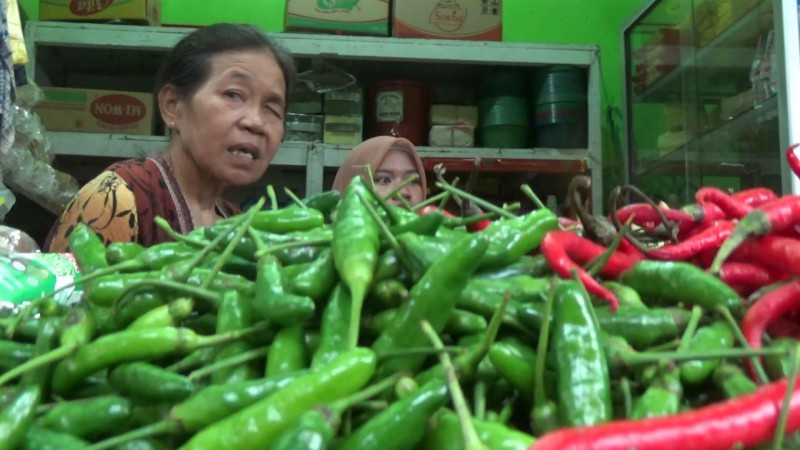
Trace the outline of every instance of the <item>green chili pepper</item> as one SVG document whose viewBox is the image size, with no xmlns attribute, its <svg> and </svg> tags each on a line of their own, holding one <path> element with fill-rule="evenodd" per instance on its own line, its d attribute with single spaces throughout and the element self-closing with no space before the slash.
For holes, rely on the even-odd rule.
<svg viewBox="0 0 800 450">
<path fill-rule="evenodd" d="M 461 294 L 461 298 L 463 302 L 469 303 L 473 301 L 472 297 L 490 297 L 495 299 L 499 302 L 507 293 L 512 302 L 531 303 L 536 303 L 543 307 L 550 284 L 550 280 L 546 278 L 536 278 L 525 275 L 518 275 L 503 279 L 475 278 L 471 279 L 467 286 Z"/>
<path fill-rule="evenodd" d="M 39 323 L 39 319 L 31 317 L 18 322 L 19 323 L 13 323 L 18 317 L 5 317 L 0 319 L 0 328 L 3 332 L 2 337 L 19 341 L 33 342 L 37 338 Z M 15 325 L 12 330 L 12 324 Z"/>
<path fill-rule="evenodd" d="M 179 352 L 191 351 L 200 347 L 224 343 L 239 336 L 235 334 L 212 336 L 200 336 L 187 328 L 164 328 L 160 329 L 126 330 L 103 336 L 80 348 L 77 352 L 63 360 L 57 365 L 53 377 L 52 388 L 55 394 L 64 395 L 84 378 L 97 371 L 120 363 L 155 358 Z"/>
<path fill-rule="evenodd" d="M 464 444 L 461 436 L 460 425 L 457 415 L 451 410 L 443 409 L 430 422 L 424 438 L 419 446 L 419 450 L 464 450 Z M 481 442 L 492 450 L 526 450 L 535 442 L 534 437 L 501 424 L 473 418 L 472 422 Z"/>
<path fill-rule="evenodd" d="M 621 276 L 620 281 L 634 289 L 641 295 L 647 297 L 660 298 L 677 303 L 681 302 L 691 305 L 698 305 L 711 311 L 720 306 L 733 310 L 741 309 L 742 303 L 741 298 L 732 288 L 715 276 L 692 264 L 683 262 L 645 260 L 637 263 L 627 270 Z"/>
<path fill-rule="evenodd" d="M 488 325 L 487 321 L 483 316 L 467 311 L 459 309 L 455 309 L 452 313 L 447 322 L 444 329 L 445 333 L 455 336 L 477 333 L 485 330 Z"/>
<path fill-rule="evenodd" d="M 403 268 L 395 250 L 390 249 L 380 254 L 376 266 L 373 278 L 373 284 L 376 284 L 382 281 L 391 279 L 402 280 L 404 279 Z"/>
<path fill-rule="evenodd" d="M 205 347 L 193 351 L 177 362 L 166 369 L 174 372 L 181 373 L 194 369 L 203 365 L 211 364 L 214 360 L 218 349 L 213 347 Z"/>
<path fill-rule="evenodd" d="M 348 343 L 351 348 L 357 345 L 360 320 L 365 296 L 371 283 L 376 266 L 379 248 L 379 238 L 378 225 L 369 213 L 359 197 L 360 192 L 364 198 L 372 198 L 370 194 L 359 177 L 352 180 L 345 191 L 342 201 L 337 211 L 332 246 L 333 257 L 336 268 L 341 278 L 350 291 L 352 299 L 351 316 L 348 337 Z"/>
<path fill-rule="evenodd" d="M 34 350 L 34 345 L 5 340 L 0 340 L 0 368 L 5 371 L 13 368 L 32 358 Z"/>
<path fill-rule="evenodd" d="M 603 347 L 606 354 L 606 358 L 611 375 L 619 375 L 625 372 L 629 367 L 628 360 L 637 354 L 636 350 L 623 338 L 619 336 L 615 336 L 604 333 L 601 337 Z"/>
<path fill-rule="evenodd" d="M 386 279 L 374 284 L 369 294 L 370 298 L 375 300 L 384 306 L 389 307 L 396 307 L 408 299 L 409 292 L 403 282 L 395 279 Z"/>
<path fill-rule="evenodd" d="M 514 262 L 502 268 L 481 271 L 476 274 L 477 277 L 492 279 L 503 279 L 513 277 L 519 275 L 527 275 L 533 277 L 540 277 L 548 275 L 552 273 L 552 269 L 544 256 L 540 254 L 535 256 L 524 255 Z"/>
<path fill-rule="evenodd" d="M 600 342 L 600 334 L 589 297 L 577 281 L 564 281 L 559 284 L 555 292 L 554 319 L 552 333 L 552 351 L 558 376 L 558 406 L 561 423 L 565 426 L 591 426 L 609 421 L 612 416 L 609 373 L 605 355 Z"/>
<path fill-rule="evenodd" d="M 734 344 L 734 334 L 729 324 L 723 320 L 719 320 L 707 326 L 700 327 L 692 337 L 686 349 L 688 351 L 711 351 L 732 348 Z M 705 381 L 722 361 L 718 359 L 705 359 L 703 360 L 695 360 L 683 362 L 679 365 L 681 381 L 688 384 L 698 384 Z"/>
<path fill-rule="evenodd" d="M 10 403 L 0 410 L 0 450 L 12 450 L 22 443 L 34 419 L 36 411 L 40 401 L 41 395 L 40 387 L 35 385 L 31 385 L 20 390 L 15 398 Z"/>
<path fill-rule="evenodd" d="M 187 450 L 234 448 L 267 448 L 272 445 L 280 434 L 293 423 L 306 411 L 316 405 L 328 403 L 358 391 L 371 379 L 374 373 L 376 360 L 375 354 L 367 349 L 357 348 L 341 355 L 330 363 L 302 376 L 283 389 L 264 399 L 234 414 L 207 427 L 192 437 L 182 448 Z"/>
<path fill-rule="evenodd" d="M 218 311 L 216 325 L 216 334 L 220 334 L 244 330 L 252 325 L 251 301 L 235 291 L 224 294 Z M 221 368 L 213 372 L 211 376 L 211 383 L 218 384 L 234 382 L 257 378 L 257 372 L 252 364 L 246 363 L 233 367 Z M 215 357 L 216 362 L 233 357 L 252 349 L 247 341 L 234 341 L 219 348 Z"/>
<path fill-rule="evenodd" d="M 338 277 L 334 263 L 332 253 L 329 249 L 325 249 L 316 260 L 309 264 L 304 270 L 293 276 L 287 278 L 287 291 L 297 295 L 309 297 L 315 301 L 319 301 L 327 298 L 337 281 Z"/>
<path fill-rule="evenodd" d="M 271 246 L 293 242 L 316 241 L 332 238 L 332 230 L 326 227 L 321 227 L 309 231 L 280 234 L 255 231 L 258 238 L 267 246 Z M 274 252 L 282 263 L 287 265 L 313 261 L 325 247 L 316 246 L 290 248 Z M 236 242 L 233 254 L 250 261 L 256 261 L 256 254 L 259 249 L 253 237 L 247 233 Z M 212 240 L 218 238 L 221 233 L 226 235 L 219 244 L 219 248 L 224 248 L 231 243 L 234 233 L 228 226 L 221 226 L 217 223 L 205 229 L 205 235 L 207 239 Z"/>
<path fill-rule="evenodd" d="M 100 238 L 89 226 L 83 223 L 78 223 L 68 236 L 69 246 L 74 256 L 82 275 L 88 275 L 95 271 L 105 269 L 109 267 L 105 257 L 105 249 L 103 241 Z"/>
<path fill-rule="evenodd" d="M 308 360 L 305 345 L 305 334 L 302 325 L 293 325 L 282 329 L 275 337 L 271 344 L 267 358 L 266 373 L 266 377 L 272 377 L 284 375 L 302 370 L 308 368 Z"/>
<path fill-rule="evenodd" d="M 522 395 L 525 400 L 532 399 L 533 395 L 536 354 L 532 349 L 517 339 L 509 337 L 500 342 L 495 343 L 490 350 L 488 355 L 490 360 L 500 375 L 512 384 Z"/>
<path fill-rule="evenodd" d="M 136 242 L 111 242 L 105 249 L 105 258 L 108 264 L 113 266 L 123 262 L 130 261 L 136 259 L 145 249 L 143 246 Z"/>
<path fill-rule="evenodd" d="M 84 449 L 91 444 L 69 433 L 59 432 L 55 431 L 33 424 L 28 431 L 22 444 L 21 448 L 24 450 L 75 450 Z"/>
<path fill-rule="evenodd" d="M 719 388 L 726 398 L 734 398 L 752 393 L 756 391 L 758 387 L 740 367 L 729 363 L 723 363 L 716 367 L 712 376 L 715 385 Z"/>
<path fill-rule="evenodd" d="M 464 289 L 488 245 L 485 235 L 481 233 L 476 233 L 465 238 L 429 268 L 423 276 L 411 289 L 408 301 L 400 306 L 397 319 L 378 337 L 373 346 L 376 352 L 385 353 L 400 349 L 430 345 L 425 336 L 419 332 L 419 322 L 426 319 L 437 333 L 442 331 L 454 309 L 458 295 Z M 387 360 L 380 369 L 384 375 L 404 370 L 416 370 L 425 358 L 421 356 L 408 356 Z"/>
<path fill-rule="evenodd" d="M 401 223 L 393 226 L 390 229 L 393 235 L 397 236 L 409 232 L 418 235 L 424 235 L 431 236 L 435 235 L 444 221 L 445 216 L 439 212 L 434 212 L 424 215 L 413 215 L 412 218 Z"/>
<path fill-rule="evenodd" d="M 340 281 L 331 293 L 330 298 L 323 312 L 320 343 L 312 358 L 311 367 L 316 368 L 329 363 L 338 356 L 348 350 L 348 335 L 351 312 L 351 297 L 348 289 Z"/>
<path fill-rule="evenodd" d="M 114 450 L 167 450 L 170 448 L 166 443 L 153 439 L 137 439 L 117 446 Z"/>
<path fill-rule="evenodd" d="M 270 450 L 326 450 L 334 438 L 334 432 L 328 420 L 320 409 L 312 409 L 302 414 L 295 424 L 294 424 L 281 433 L 272 446 Z"/>
<path fill-rule="evenodd" d="M 336 210 L 341 198 L 338 190 L 330 190 L 307 197 L 302 200 L 306 207 L 318 210 L 325 216 L 328 217 Z"/>
<path fill-rule="evenodd" d="M 252 220 L 251 225 L 254 229 L 264 232 L 279 233 L 286 233 L 296 231 L 304 231 L 313 229 L 324 225 L 324 217 L 322 213 L 316 209 L 306 208 L 284 208 L 277 210 L 262 210 L 255 213 Z M 236 216 L 219 220 L 214 225 L 229 226 L 236 223 Z"/>
<path fill-rule="evenodd" d="M 683 390 L 679 380 L 679 372 L 677 368 L 669 367 L 662 371 L 660 375 L 648 388 L 641 397 L 635 398 L 630 418 L 636 420 L 657 417 L 670 416 L 678 413 L 680 408 L 683 394 Z"/>
<path fill-rule="evenodd" d="M 62 320 L 52 317 L 43 317 L 40 322 L 40 328 L 32 357 L 37 357 L 46 354 L 54 349 L 57 342 L 59 327 Z M 40 387 L 42 396 L 46 396 L 49 392 L 50 379 L 52 375 L 53 368 L 53 364 L 47 364 L 25 374 L 22 381 L 23 385 L 35 385 Z"/>
<path fill-rule="evenodd" d="M 117 305 L 117 308 L 112 311 L 113 321 L 121 328 L 125 328 L 142 316 L 150 311 L 167 303 L 165 296 L 160 293 L 151 291 L 139 291 L 127 297 L 123 303 Z"/>
<path fill-rule="evenodd" d="M 447 402 L 448 392 L 446 385 L 442 379 L 433 379 L 421 387 L 416 391 L 392 404 L 389 408 L 377 414 L 347 437 L 341 445 L 340 450 L 357 450 L 377 448 L 391 450 L 411 449 L 422 439 L 425 429 L 425 425 L 432 415 Z"/>
<path fill-rule="evenodd" d="M 538 248 L 546 233 L 559 227 L 556 215 L 548 209 L 540 209 L 515 218 L 495 221 L 482 232 L 488 235 L 490 239 L 490 245 L 483 257 L 481 263 L 481 268 L 496 268 L 503 267 L 518 260 L 522 256 Z"/>
<path fill-rule="evenodd" d="M 119 429 L 125 427 L 131 418 L 131 401 L 124 397 L 112 395 L 107 396 L 64 402 L 59 403 L 37 420 L 37 425 L 56 431 L 71 434 L 80 438 L 92 440 L 104 435 L 113 434 Z"/>
<path fill-rule="evenodd" d="M 621 283 L 609 281 L 606 281 L 601 284 L 613 293 L 619 301 L 619 306 L 625 309 L 647 309 L 647 306 L 643 302 L 638 292 L 632 288 Z"/>
<path fill-rule="evenodd" d="M 595 308 L 596 317 L 601 329 L 605 333 L 625 338 L 634 348 L 645 349 L 657 343 L 677 338 L 687 326 L 691 314 L 686 310 L 679 308 L 653 308 L 646 310 L 626 309 L 620 308 L 615 314 L 606 308 Z M 518 314 L 519 322 L 527 329 L 538 329 L 541 325 L 544 306 L 539 304 L 531 303 L 518 306 Z"/>
<path fill-rule="evenodd" d="M 260 257 L 258 265 L 258 275 L 256 281 L 256 291 L 252 306 L 254 311 L 262 318 L 284 325 L 288 325 L 307 319 L 313 314 L 315 307 L 313 300 L 308 297 L 294 295 L 284 292 L 281 276 L 280 264 L 273 254 L 265 254 Z"/>
<path fill-rule="evenodd" d="M 185 298 L 177 298 L 168 304 L 159 306 L 149 311 L 142 315 L 126 328 L 131 329 L 158 328 L 165 327 L 172 327 L 176 326 L 183 320 L 189 317 L 194 310 L 194 303 L 192 299 L 184 297 Z"/>
<path fill-rule="evenodd" d="M 778 380 L 786 377 L 791 373 L 792 363 L 793 363 L 791 350 L 798 345 L 798 341 L 791 338 L 780 338 L 772 341 L 767 344 L 766 348 L 776 348 L 786 350 L 785 355 L 769 355 L 764 357 L 764 367 L 771 380 Z"/>
<path fill-rule="evenodd" d="M 136 400 L 174 402 L 182 401 L 192 395 L 196 388 L 195 384 L 186 377 L 148 363 L 136 362 L 116 366 L 109 374 L 109 382 L 119 393 Z"/>
</svg>

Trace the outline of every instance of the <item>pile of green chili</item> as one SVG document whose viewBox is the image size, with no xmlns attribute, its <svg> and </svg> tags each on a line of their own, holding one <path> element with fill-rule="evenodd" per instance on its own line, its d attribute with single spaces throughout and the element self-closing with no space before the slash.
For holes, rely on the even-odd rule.
<svg viewBox="0 0 800 450">
<path fill-rule="evenodd" d="M 542 207 L 518 216 L 500 207 L 476 218 L 447 217 L 436 209 L 393 207 L 356 177 L 343 195 L 328 191 L 281 209 L 262 200 L 244 213 L 182 236 L 168 229 L 174 241 L 145 248 L 133 243 L 104 244 L 88 227 L 79 225 L 70 236 L 71 248 L 82 272 L 83 303 L 67 307 L 49 298 L 36 299 L 0 321 L 0 450 L 9 449 L 357 449 L 604 449 L 729 448 L 733 445 L 790 444 L 784 434 L 800 428 L 800 394 L 793 395 L 797 374 L 796 340 L 773 340 L 757 351 L 749 349 L 737 325 L 740 296 L 717 277 L 687 262 L 614 260 L 611 246 L 598 267 L 555 266 L 548 261 L 583 251 L 559 224 L 559 217 Z M 613 295 L 617 305 L 585 288 L 586 276 Z M 617 277 L 593 278 L 619 261 L 627 264 Z M 471 222 L 501 215 L 480 231 L 467 232 Z M 753 382 L 743 370 L 747 357 L 760 378 Z M 554 242 L 547 253 L 539 250 L 547 235 Z"/>
</svg>

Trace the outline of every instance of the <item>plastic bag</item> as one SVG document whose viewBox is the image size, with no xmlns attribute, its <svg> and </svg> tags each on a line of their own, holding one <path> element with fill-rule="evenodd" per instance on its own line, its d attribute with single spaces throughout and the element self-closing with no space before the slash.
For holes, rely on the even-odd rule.
<svg viewBox="0 0 800 450">
<path fill-rule="evenodd" d="M 0 254 L 21 253 L 29 253 L 40 252 L 40 249 L 34 240 L 26 233 L 20 230 L 6 226 L 0 224 Z"/>
<path fill-rule="evenodd" d="M 67 253 L 12 253 L 7 255 L 0 255 L 0 308 L 18 305 L 32 301 L 61 288 L 66 288 L 56 292 L 55 299 L 58 303 L 69 306 L 81 301 L 83 292 L 80 286 L 65 287 L 79 278 L 79 272 L 73 256 Z"/>
</svg>

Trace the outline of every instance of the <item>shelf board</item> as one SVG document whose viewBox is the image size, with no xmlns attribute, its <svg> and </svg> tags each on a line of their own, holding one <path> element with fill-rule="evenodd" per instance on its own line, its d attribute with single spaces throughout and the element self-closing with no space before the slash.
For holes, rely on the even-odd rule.
<svg viewBox="0 0 800 450">
<path fill-rule="evenodd" d="M 728 142 L 731 138 L 721 139 L 724 134 L 733 135 L 742 133 L 766 122 L 777 119 L 778 113 L 778 101 L 777 96 L 773 96 L 736 117 L 727 121 L 717 128 L 697 137 L 659 157 L 644 164 L 636 170 L 637 176 L 683 174 L 686 170 L 686 165 L 698 165 L 715 173 L 726 174 L 735 174 L 750 173 L 756 165 L 761 173 L 780 174 L 780 168 L 778 163 L 762 154 L 748 152 L 716 151 L 712 150 L 715 142 Z M 732 157 L 738 156 L 738 161 L 733 161 Z"/>
<path fill-rule="evenodd" d="M 561 45 L 449 40 L 430 40 L 386 37 L 348 36 L 290 33 L 277 33 L 272 36 L 292 52 L 295 57 L 313 57 L 381 60 L 428 61 L 435 57 L 438 62 L 457 62 L 483 64 L 492 63 L 514 65 L 528 65 L 532 62 L 543 65 L 562 64 L 588 66 L 597 58 L 598 46 Z M 180 27 L 151 27 L 124 25 L 56 22 L 29 22 L 26 28 L 26 39 L 31 39 L 38 45 L 65 47 L 100 48 L 167 51 L 194 28 Z"/>
<path fill-rule="evenodd" d="M 483 170 L 495 172 L 512 172 L 541 170 L 551 172 L 584 172 L 591 166 L 586 149 L 550 149 L 544 148 L 526 149 L 433 147 L 419 147 L 419 152 L 428 169 L 440 161 L 452 170 L 468 170 L 472 165 L 473 158 L 480 156 Z M 167 138 L 163 136 L 150 136 L 62 132 L 48 132 L 48 136 L 53 145 L 53 151 L 57 155 L 121 158 L 139 158 L 162 151 L 166 148 Z M 344 162 L 352 146 L 327 145 L 318 143 L 287 142 L 282 144 L 272 164 L 282 166 L 306 166 L 308 162 L 308 152 L 315 147 L 321 147 L 323 151 L 323 159 L 325 167 L 338 167 Z"/>
<path fill-rule="evenodd" d="M 698 78 L 702 77 L 702 72 L 729 70 L 733 67 L 746 68 L 750 67 L 755 49 L 755 41 L 762 32 L 759 22 L 762 14 L 768 9 L 772 7 L 772 1 L 765 0 L 745 14 L 703 47 L 696 49 L 694 54 L 684 59 L 671 71 L 665 74 L 642 92 L 634 96 L 634 102 L 662 102 L 666 100 L 679 99 L 681 95 L 681 79 L 684 71 L 691 67 L 698 69 Z M 728 95 L 718 83 L 708 83 L 703 87 L 698 81 L 698 96 L 706 98 L 718 98 Z M 689 47 L 682 47 L 682 54 L 687 51 L 691 51 Z"/>
</svg>

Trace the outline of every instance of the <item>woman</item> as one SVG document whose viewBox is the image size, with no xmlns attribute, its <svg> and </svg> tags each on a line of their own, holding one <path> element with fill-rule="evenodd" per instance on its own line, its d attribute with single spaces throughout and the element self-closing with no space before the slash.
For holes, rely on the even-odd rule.
<svg viewBox="0 0 800 450">
<path fill-rule="evenodd" d="M 379 136 L 367 140 L 353 148 L 345 161 L 340 167 L 337 173 L 332 188 L 343 194 L 349 183 L 354 177 L 359 176 L 366 181 L 366 167 L 370 168 L 377 193 L 381 195 L 386 195 L 412 175 L 419 175 L 418 180 L 403 187 L 398 193 L 412 206 L 421 202 L 426 198 L 427 190 L 425 171 L 415 146 L 407 139 L 388 136 Z M 403 203 L 393 197 L 389 202 L 398 205 Z"/>
<path fill-rule="evenodd" d="M 54 226 L 45 243 L 45 251 L 58 252 L 67 251 L 69 233 L 80 221 L 92 227 L 106 243 L 113 241 L 130 241 L 149 246 L 170 239 L 152 220 L 157 216 L 165 218 L 175 230 L 186 233 L 197 227 L 211 225 L 218 219 L 238 212 L 234 206 L 221 198 L 225 188 L 253 183 L 264 175 L 283 138 L 285 113 L 289 88 L 293 83 L 296 70 L 292 56 L 256 28 L 248 25 L 218 24 L 196 30 L 182 39 L 167 56 L 157 79 L 157 95 L 160 114 L 170 131 L 170 140 L 166 152 L 143 159 L 123 161 L 113 165 L 81 189 Z"/>
</svg>

